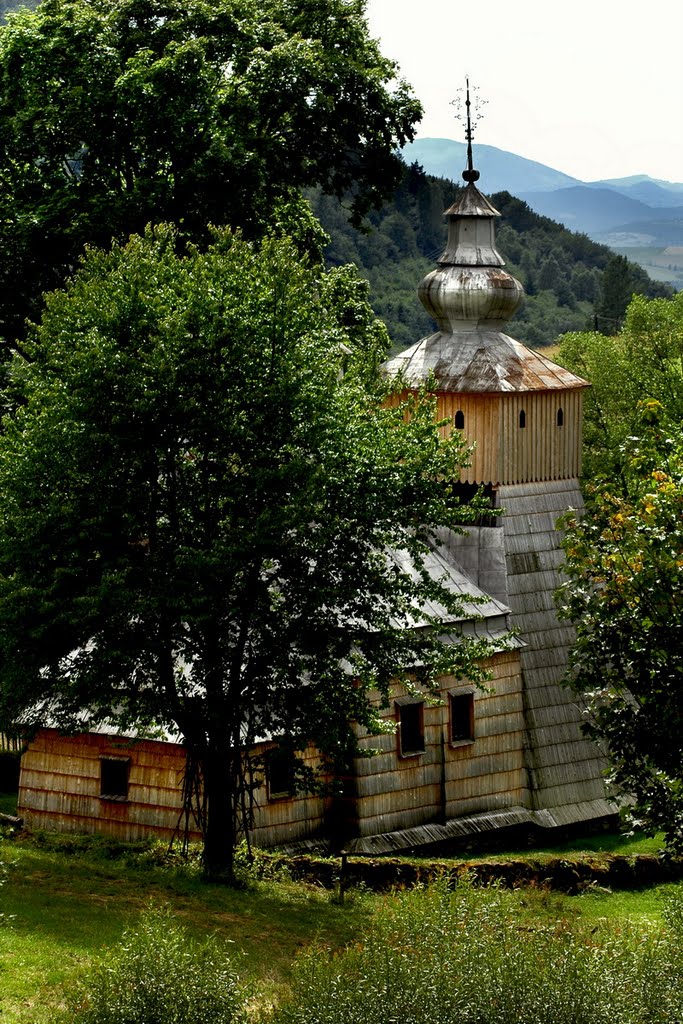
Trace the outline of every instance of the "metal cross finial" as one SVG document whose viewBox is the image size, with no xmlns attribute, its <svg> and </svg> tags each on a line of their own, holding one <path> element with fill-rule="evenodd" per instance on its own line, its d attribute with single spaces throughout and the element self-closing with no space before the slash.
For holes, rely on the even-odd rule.
<svg viewBox="0 0 683 1024">
<path fill-rule="evenodd" d="M 479 179 L 480 173 L 473 168 L 472 145 L 472 138 L 478 122 L 483 116 L 479 109 L 487 102 L 476 95 L 471 101 L 470 92 L 469 76 L 466 76 L 464 111 L 462 96 L 458 96 L 451 104 L 456 107 L 455 119 L 465 123 L 465 135 L 467 143 L 467 158 L 468 164 L 467 168 L 461 175 L 466 182 L 473 182 Z M 473 86 L 473 92 L 477 94 L 478 88 Z M 472 113 L 472 107 L 474 107 L 474 117 Z M 462 93 L 462 89 L 458 91 Z"/>
</svg>

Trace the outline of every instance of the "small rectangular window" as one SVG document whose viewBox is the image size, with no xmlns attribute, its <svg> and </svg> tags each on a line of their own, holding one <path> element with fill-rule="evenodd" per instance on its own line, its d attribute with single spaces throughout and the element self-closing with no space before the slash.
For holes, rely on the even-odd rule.
<svg viewBox="0 0 683 1024">
<path fill-rule="evenodd" d="M 473 692 L 450 694 L 450 736 L 451 742 L 474 741 L 474 696 Z"/>
<path fill-rule="evenodd" d="M 269 751 L 266 758 L 266 775 L 269 800 L 291 798 L 295 792 L 295 781 L 294 762 L 291 753 L 278 747 Z"/>
<path fill-rule="evenodd" d="M 124 757 L 101 757 L 100 762 L 100 798 L 111 800 L 124 801 L 128 799 L 130 758 Z"/>
<path fill-rule="evenodd" d="M 399 748 L 401 756 L 408 756 L 423 753 L 425 749 L 424 722 L 424 703 L 420 701 L 415 701 L 408 703 L 397 703 L 398 709 L 399 733 Z"/>
</svg>

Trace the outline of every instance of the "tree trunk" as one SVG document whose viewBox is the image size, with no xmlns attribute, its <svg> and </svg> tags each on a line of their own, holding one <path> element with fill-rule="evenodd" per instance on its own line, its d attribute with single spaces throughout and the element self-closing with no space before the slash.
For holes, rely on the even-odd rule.
<svg viewBox="0 0 683 1024">
<path fill-rule="evenodd" d="M 234 869 L 234 850 L 236 842 L 235 801 L 238 781 L 235 772 L 235 752 L 230 745 L 230 739 L 227 735 L 222 743 L 213 743 L 203 763 L 203 773 L 206 804 L 206 820 L 203 855 L 204 875 L 208 881 L 232 885 L 237 884 Z"/>
</svg>

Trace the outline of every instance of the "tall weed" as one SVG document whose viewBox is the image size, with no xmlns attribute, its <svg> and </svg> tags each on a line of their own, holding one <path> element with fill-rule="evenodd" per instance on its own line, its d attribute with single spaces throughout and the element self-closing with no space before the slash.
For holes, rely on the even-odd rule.
<svg viewBox="0 0 683 1024">
<path fill-rule="evenodd" d="M 366 935 L 353 946 L 336 955 L 317 947 L 306 952 L 297 963 L 291 996 L 275 1014 L 276 1024 L 467 1024 L 672 1024 L 681 1020 L 683 969 L 683 900 L 680 894 L 671 901 L 668 930 L 663 934 L 600 926 L 586 931 L 565 922 L 541 927 L 526 922 L 518 895 L 495 887 L 483 889 L 462 882 L 452 891 L 444 881 L 427 888 L 410 891 L 386 899 Z"/>
<path fill-rule="evenodd" d="M 142 915 L 139 926 L 126 932 L 120 944 L 94 967 L 74 999 L 67 1018 L 75 1024 L 245 1024 L 246 993 L 230 960 L 217 941 L 210 939 L 200 943 L 193 940 L 176 924 L 169 910 L 151 909 Z"/>
</svg>

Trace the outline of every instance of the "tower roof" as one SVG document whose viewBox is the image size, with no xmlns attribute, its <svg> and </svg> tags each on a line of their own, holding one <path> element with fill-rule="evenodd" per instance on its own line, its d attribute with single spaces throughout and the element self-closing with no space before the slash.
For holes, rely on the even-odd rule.
<svg viewBox="0 0 683 1024">
<path fill-rule="evenodd" d="M 490 202 L 487 197 L 479 191 L 473 182 L 469 182 L 464 190 L 449 208 L 444 212 L 444 216 L 497 217 L 502 216 Z"/>
<path fill-rule="evenodd" d="M 392 377 L 402 373 L 408 387 L 420 387 L 430 376 L 434 376 L 436 392 L 491 393 L 570 389 L 587 386 L 586 381 L 556 364 L 540 352 L 532 350 L 502 332 L 473 331 L 461 334 L 438 332 L 422 340 L 385 363 L 385 372 Z"/>
</svg>

